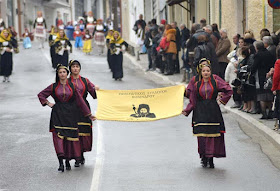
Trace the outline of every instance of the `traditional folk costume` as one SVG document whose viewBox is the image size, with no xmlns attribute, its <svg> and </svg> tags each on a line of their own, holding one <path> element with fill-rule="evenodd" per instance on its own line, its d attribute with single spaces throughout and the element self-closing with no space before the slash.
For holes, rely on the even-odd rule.
<svg viewBox="0 0 280 191">
<path fill-rule="evenodd" d="M 25 29 L 25 32 L 22 36 L 24 37 L 23 42 L 23 47 L 26 49 L 28 49 L 32 47 L 30 36 L 31 36 L 31 33 L 29 33 L 28 29 Z"/>
<path fill-rule="evenodd" d="M 13 52 L 16 53 L 20 52 L 19 51 L 18 46 L 16 39 L 14 39 L 9 31 L 9 30 L 6 29 L 2 30 L 2 31 L 0 35 L 0 51 L 1 55 L 0 64 L 0 75 L 3 76 L 4 76 L 4 78 L 3 82 L 9 82 L 9 77 L 12 73 L 13 67 Z M 4 32 L 8 32 L 9 34 L 7 38 L 5 38 L 4 33 Z M 10 52 L 7 51 L 8 48 L 12 51 Z"/>
<path fill-rule="evenodd" d="M 106 37 L 106 41 L 107 53 L 107 59 L 108 65 L 110 70 L 112 71 L 111 61 L 110 58 L 111 60 L 110 45 L 110 41 L 111 41 L 113 37 L 112 34 L 114 31 L 115 30 L 112 30 L 108 31 L 108 33 Z"/>
<path fill-rule="evenodd" d="M 103 23 L 100 23 L 103 21 L 100 19 L 98 19 L 98 23 L 95 28 L 94 39 L 96 44 L 99 48 L 99 50 L 98 51 L 102 53 L 103 53 L 103 51 L 105 44 L 105 39 L 104 32 L 105 28 Z"/>
<path fill-rule="evenodd" d="M 4 30 L 6 27 L 5 28 L 5 23 L 3 19 L 1 17 L 0 19 L 0 31 L 1 33 L 3 29 Z"/>
<path fill-rule="evenodd" d="M 67 38 L 65 34 L 64 35 L 63 37 L 60 37 L 59 33 L 57 33 L 57 38 L 55 40 L 55 51 L 56 55 L 55 57 L 57 61 L 56 63 L 61 64 L 66 67 L 68 66 L 69 58 L 69 53 L 72 53 L 72 45 L 68 38 Z"/>
<path fill-rule="evenodd" d="M 38 97 L 42 105 L 46 106 L 48 103 L 47 97 L 52 96 L 55 101 L 55 104 L 52 109 L 50 123 L 49 128 L 52 133 L 53 137 L 53 141 L 56 153 L 59 159 L 60 160 L 64 159 L 69 160 L 73 159 L 80 160 L 81 156 L 81 149 L 79 139 L 79 135 L 78 124 L 80 112 L 82 112 L 85 117 L 91 115 L 90 111 L 79 92 L 71 82 L 69 81 L 64 85 L 58 82 L 52 84 L 38 94 Z M 59 67 L 64 67 L 63 65 Z"/>
<path fill-rule="evenodd" d="M 198 137 L 198 151 L 202 160 L 202 162 L 205 161 L 207 167 L 207 162 L 206 160 L 211 159 L 213 164 L 213 157 L 226 157 L 225 144 L 224 139 L 225 127 L 221 111 L 216 99 L 219 97 L 219 101 L 223 104 L 226 104 L 230 98 L 233 92 L 229 84 L 224 81 L 223 79 L 216 75 L 211 75 L 208 82 L 204 82 L 204 81 L 199 74 L 191 79 L 186 91 L 187 97 L 189 98 L 190 102 L 184 111 L 187 113 L 187 117 L 193 110 L 192 124 L 193 128 L 193 134 Z M 218 92 L 222 92 L 220 96 L 218 96 Z"/>
<path fill-rule="evenodd" d="M 85 26 L 85 22 L 83 17 L 79 17 L 78 20 L 79 20 L 77 24 L 77 28 L 78 26 L 82 32 L 84 32 Z"/>
<path fill-rule="evenodd" d="M 75 46 L 76 48 L 80 48 L 83 47 L 83 42 L 82 41 L 83 35 L 81 31 L 80 30 L 76 30 L 73 35 L 75 40 Z"/>
<path fill-rule="evenodd" d="M 64 29 L 64 25 L 63 21 L 60 16 L 56 19 L 56 27 L 60 29 Z"/>
<path fill-rule="evenodd" d="M 89 34 L 85 34 L 84 39 L 85 41 L 83 47 L 83 52 L 87 54 L 89 54 L 92 50 L 92 36 Z"/>
<path fill-rule="evenodd" d="M 92 16 L 88 16 L 86 19 L 86 29 L 88 29 L 90 33 L 90 35 L 92 35 L 93 37 L 95 27 L 96 25 L 96 19 Z"/>
<path fill-rule="evenodd" d="M 46 36 L 46 31 L 47 27 L 45 19 L 42 17 L 38 17 L 37 19 L 36 17 L 33 27 L 35 30 L 35 35 L 34 35 L 40 43 L 40 48 L 44 48 L 44 43 Z"/>
<path fill-rule="evenodd" d="M 115 31 L 113 34 L 114 37 L 114 34 L 118 34 L 118 38 L 116 39 L 113 37 L 110 42 L 111 63 L 113 76 L 112 77 L 116 80 L 121 80 L 123 77 L 123 55 L 122 51 L 127 50 L 125 49 L 129 46 L 128 45 L 121 37 L 119 33 L 120 32 Z"/>
<path fill-rule="evenodd" d="M 55 39 L 57 38 L 57 33 L 54 32 L 54 27 L 53 29 L 52 27 L 51 32 L 49 36 L 49 39 L 50 53 L 52 65 L 52 68 L 55 69 L 57 68 L 57 63 L 58 65 L 57 61 L 58 61 L 56 57 L 55 46 L 54 47 L 55 43 Z"/>
<path fill-rule="evenodd" d="M 82 158 L 81 162 L 83 163 L 84 161 L 83 152 L 87 152 L 92 150 L 92 122 L 88 117 L 84 117 L 84 115 L 80 112 L 78 124 L 79 134 L 79 138 L 81 146 Z M 83 78 L 80 75 L 78 79 L 74 79 L 71 75 L 70 80 L 75 86 L 75 87 L 80 93 L 88 107 L 90 110 L 90 106 L 86 98 L 89 92 L 92 97 L 94 98 L 92 99 L 96 99 L 95 85 L 90 82 L 87 78 Z M 79 62 L 75 60 L 74 61 L 70 61 L 69 66 L 69 67 L 71 71 L 71 66 L 73 62 L 77 62 L 81 66 Z"/>
</svg>

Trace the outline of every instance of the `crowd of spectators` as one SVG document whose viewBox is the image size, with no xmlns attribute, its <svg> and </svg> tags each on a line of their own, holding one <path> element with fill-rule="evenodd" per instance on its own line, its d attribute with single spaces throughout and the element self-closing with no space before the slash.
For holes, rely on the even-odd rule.
<svg viewBox="0 0 280 191">
<path fill-rule="evenodd" d="M 189 30 L 184 23 L 178 27 L 176 22 L 168 23 L 163 19 L 158 26 L 155 19 L 147 23 L 143 19 L 142 15 L 135 25 L 136 35 L 139 29 L 144 29 L 145 33 L 143 36 L 143 43 L 138 45 L 145 46 L 149 62 L 147 71 L 157 71 L 165 75 L 172 75 L 181 71 L 183 72 L 183 77 L 182 82 L 188 83 L 192 76 L 196 75 L 196 68 L 200 59 L 205 58 L 211 61 L 212 73 L 218 75 L 229 83 L 232 87 L 234 91 L 233 99 L 235 104 L 231 106 L 247 113 L 255 114 L 259 113 L 262 114 L 261 119 L 265 119 L 280 118 L 280 83 L 280 50 L 279 40 L 280 38 L 280 32 L 271 32 L 265 28 L 261 30 L 259 34 L 260 40 L 256 40 L 252 30 L 246 30 L 243 35 L 235 34 L 230 41 L 226 28 L 219 29 L 217 24 L 207 25 L 206 19 L 201 19 L 200 23 L 194 23 Z"/>
</svg>

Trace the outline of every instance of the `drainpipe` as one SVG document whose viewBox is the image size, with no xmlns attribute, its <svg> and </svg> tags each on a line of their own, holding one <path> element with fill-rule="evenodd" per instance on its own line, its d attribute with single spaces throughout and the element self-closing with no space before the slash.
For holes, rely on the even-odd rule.
<svg viewBox="0 0 280 191">
<path fill-rule="evenodd" d="M 263 28 L 267 27 L 266 26 L 265 15 L 265 0 L 262 0 L 262 4 L 263 18 Z"/>
<path fill-rule="evenodd" d="M 221 0 L 219 0 L 219 26 L 221 29 L 222 17 L 222 4 Z"/>
<path fill-rule="evenodd" d="M 17 10 L 18 18 L 18 26 L 19 34 L 19 38 L 21 38 L 22 32 L 21 17 L 21 1 L 19 0 L 17 0 L 17 4 L 18 8 Z"/>
</svg>

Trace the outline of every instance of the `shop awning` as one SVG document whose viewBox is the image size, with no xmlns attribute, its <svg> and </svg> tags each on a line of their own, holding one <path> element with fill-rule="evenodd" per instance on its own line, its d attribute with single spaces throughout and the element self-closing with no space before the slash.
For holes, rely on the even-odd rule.
<svg viewBox="0 0 280 191">
<path fill-rule="evenodd" d="M 182 5 L 180 4 L 183 2 L 187 1 L 189 3 L 191 2 L 187 0 L 167 0 L 166 3 L 167 5 L 171 6 L 176 5 L 176 4 L 180 6 L 189 12 L 190 12 L 190 10 Z"/>
<path fill-rule="evenodd" d="M 187 0 L 167 0 L 166 2 L 169 6 L 173 6 L 173 5 L 182 3 L 183 2 Z"/>
</svg>

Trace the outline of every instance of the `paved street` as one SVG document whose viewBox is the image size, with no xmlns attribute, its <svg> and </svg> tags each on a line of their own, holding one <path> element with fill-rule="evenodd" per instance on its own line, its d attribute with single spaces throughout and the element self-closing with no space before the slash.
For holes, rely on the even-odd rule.
<svg viewBox="0 0 280 191">
<path fill-rule="evenodd" d="M 197 151 L 197 139 L 191 135 L 191 117 L 180 116 L 168 119 L 152 122 L 133 123 L 127 122 L 99 121 L 93 122 L 94 140 L 93 152 L 86 153 L 86 164 L 79 168 L 73 168 L 74 162 L 72 161 L 72 170 L 61 173 L 57 171 L 58 163 L 49 131 L 50 108 L 41 106 L 36 95 L 55 80 L 55 73 L 51 66 L 48 47 L 42 50 L 36 49 L 37 43 L 31 50 L 25 50 L 20 46 L 20 53 L 14 56 L 14 70 L 10 83 L 0 83 L 0 129 L 1 139 L 0 150 L 1 154 L 0 161 L 0 190 L 23 191 L 60 191 L 64 190 L 71 191 L 86 191 L 90 190 L 113 191 L 123 191 L 152 190 L 157 191 L 216 190 L 279 190 L 280 184 L 279 180 L 280 172 L 275 166 L 279 166 L 279 162 L 270 158 L 280 158 L 279 152 L 255 130 L 229 113 L 224 115 L 227 131 L 225 136 L 227 153 L 227 159 L 214 159 L 216 169 L 203 169 L 200 165 L 200 161 Z M 129 60 L 125 59 L 124 79 L 120 82 L 112 79 L 107 64 L 105 56 L 93 55 L 84 55 L 81 51 L 75 50 L 70 59 L 78 59 L 82 65 L 82 75 L 88 78 L 102 89 L 141 89 L 162 87 L 168 85 L 161 82 L 156 83 L 150 79 L 148 75 L 134 69 Z M 87 97 L 94 111 L 97 106 L 97 101 Z"/>
</svg>

